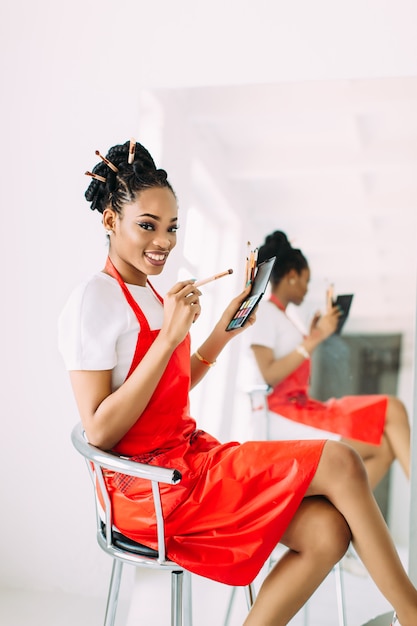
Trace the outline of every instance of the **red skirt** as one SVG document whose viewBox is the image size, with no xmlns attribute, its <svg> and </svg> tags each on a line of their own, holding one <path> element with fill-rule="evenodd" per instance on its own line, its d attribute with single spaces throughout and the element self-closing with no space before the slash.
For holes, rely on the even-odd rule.
<svg viewBox="0 0 417 626">
<path fill-rule="evenodd" d="M 191 572 L 230 585 L 246 585 L 252 582 L 279 541 L 297 510 L 315 474 L 325 441 L 274 441 L 219 444 L 215 439 L 201 432 L 191 443 L 183 443 L 176 449 L 152 458 L 152 464 L 179 469 L 184 477 L 178 485 L 163 485 L 161 491 L 167 540 L 167 556 Z M 127 488 L 120 489 L 115 475 L 107 479 L 113 504 L 114 524 L 126 536 L 153 548 L 157 547 L 155 517 L 153 513 L 149 486 L 140 479 L 133 479 Z"/>
<path fill-rule="evenodd" d="M 345 438 L 361 441 L 375 445 L 380 445 L 385 426 L 388 397 L 381 395 L 347 396 L 337 399 L 332 398 L 325 402 L 321 402 L 310 398 L 306 394 L 302 393 L 285 398 L 272 393 L 268 398 L 268 406 L 270 410 L 290 420 L 323 430 L 338 434 Z"/>
</svg>

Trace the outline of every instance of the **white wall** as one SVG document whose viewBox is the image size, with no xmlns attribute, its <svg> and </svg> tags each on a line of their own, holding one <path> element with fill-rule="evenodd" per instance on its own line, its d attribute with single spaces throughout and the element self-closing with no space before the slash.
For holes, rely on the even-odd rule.
<svg viewBox="0 0 417 626">
<path fill-rule="evenodd" d="M 5 586 L 56 589 L 100 594 L 106 582 L 100 574 L 108 565 L 93 541 L 92 505 L 86 471 L 70 444 L 69 432 L 78 417 L 56 344 L 56 319 L 73 285 L 101 266 L 106 254 L 98 215 L 91 214 L 82 196 L 89 181 L 82 174 L 95 163 L 94 152 L 135 135 L 139 127 L 138 110 L 142 88 L 171 86 L 417 74 L 414 35 L 416 5 L 411 1 L 295 2 L 234 0 L 205 3 L 196 1 L 75 0 L 69 4 L 44 0 L 7 0 L 2 3 L 0 19 L 2 107 L 1 121 L 2 177 L 1 191 L 3 220 L 1 254 L 3 275 L 1 400 L 3 433 L 0 446 L 1 471 L 0 584 Z M 175 147 L 181 158 L 180 142 Z"/>
</svg>

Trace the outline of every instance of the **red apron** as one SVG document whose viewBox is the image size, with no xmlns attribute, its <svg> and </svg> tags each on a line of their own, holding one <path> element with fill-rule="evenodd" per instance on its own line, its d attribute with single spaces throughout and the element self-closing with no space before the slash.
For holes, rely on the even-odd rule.
<svg viewBox="0 0 417 626">
<path fill-rule="evenodd" d="M 190 375 L 190 341 L 188 336 L 175 350 L 150 401 L 134 425 L 113 449 L 131 457 L 135 460 L 177 469 L 182 473 L 182 481 L 177 485 L 161 485 L 161 493 L 166 532 L 167 555 L 190 572 L 231 585 L 245 585 L 253 580 L 280 539 L 300 504 L 315 473 L 325 441 L 281 442 L 219 443 L 215 438 L 196 428 L 196 422 L 188 415 L 188 399 Z M 151 490 L 145 481 L 115 474 L 107 478 L 114 509 L 114 524 L 124 535 L 156 549 L 156 523 L 153 511 Z M 140 324 L 140 328 L 134 357 L 128 376 L 132 373 L 160 331 L 151 331 L 145 317 L 115 268 L 108 263 L 106 269 L 119 283 Z"/>
<path fill-rule="evenodd" d="M 268 398 L 268 406 L 271 411 L 296 422 L 341 435 L 343 437 L 379 445 L 384 431 L 388 398 L 383 395 L 369 395 L 347 396 L 338 399 L 332 398 L 325 402 L 321 402 L 310 398 L 308 394 L 311 367 L 309 359 L 305 359 L 301 365 L 282 381 L 275 386 Z M 276 297 L 271 296 L 270 300 L 285 314 L 285 309 Z"/>
</svg>

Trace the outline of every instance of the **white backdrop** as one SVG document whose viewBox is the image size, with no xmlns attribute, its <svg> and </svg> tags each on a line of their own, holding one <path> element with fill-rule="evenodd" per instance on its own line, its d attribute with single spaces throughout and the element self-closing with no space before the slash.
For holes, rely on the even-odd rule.
<svg viewBox="0 0 417 626">
<path fill-rule="evenodd" d="M 94 149 L 105 149 L 137 133 L 139 96 L 143 88 L 359 77 L 417 75 L 415 36 L 417 5 L 411 0 L 300 1 L 264 0 L 202 1 L 74 0 L 68 4 L 43 0 L 5 0 L 0 9 L 2 112 L 0 119 L 2 159 L 1 196 L 2 204 L 1 255 L 3 275 L 1 396 L 2 400 L 0 562 L 0 582 L 2 586 L 67 590 L 90 594 L 102 592 L 108 577 L 94 577 L 109 565 L 92 540 L 92 502 L 85 468 L 71 447 L 69 433 L 77 415 L 66 374 L 56 347 L 56 320 L 71 287 L 98 268 L 106 253 L 98 216 L 90 213 L 83 196 L 88 181 L 82 173 L 95 163 Z"/>
</svg>

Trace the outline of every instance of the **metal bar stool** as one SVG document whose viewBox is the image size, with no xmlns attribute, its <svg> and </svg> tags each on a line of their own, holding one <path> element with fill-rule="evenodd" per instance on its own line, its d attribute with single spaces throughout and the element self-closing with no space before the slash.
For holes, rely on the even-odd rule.
<svg viewBox="0 0 417 626">
<path fill-rule="evenodd" d="M 105 452 L 88 443 L 80 423 L 73 428 L 71 436 L 72 442 L 77 451 L 84 457 L 88 467 L 94 488 L 96 519 L 96 535 L 99 546 L 113 558 L 113 564 L 104 622 L 104 626 L 114 626 L 124 562 L 136 567 L 149 568 L 171 572 L 171 626 L 192 626 L 191 574 L 181 566 L 167 558 L 165 546 L 165 531 L 159 487 L 160 483 L 176 485 L 181 481 L 181 475 L 178 470 L 137 463 L 113 453 Z M 112 507 L 104 476 L 105 469 L 130 476 L 142 478 L 151 482 L 157 526 L 158 549 L 154 550 L 130 539 L 118 531 L 113 525 Z M 249 610 L 254 602 L 254 587 L 250 585 L 246 588 Z"/>
</svg>

